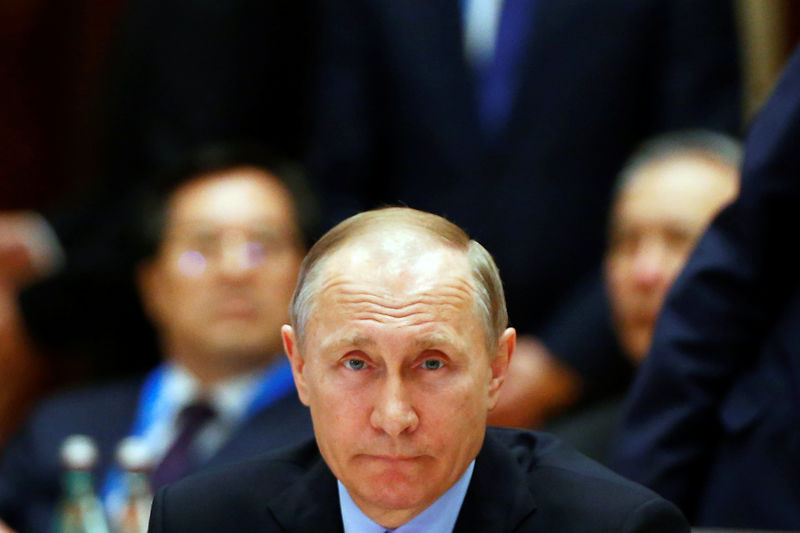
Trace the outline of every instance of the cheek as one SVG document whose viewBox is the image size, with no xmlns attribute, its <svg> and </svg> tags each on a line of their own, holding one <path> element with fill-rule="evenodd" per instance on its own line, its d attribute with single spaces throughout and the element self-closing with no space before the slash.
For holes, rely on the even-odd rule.
<svg viewBox="0 0 800 533">
<path fill-rule="evenodd" d="M 480 429 L 485 425 L 488 409 L 488 385 L 471 380 L 470 382 L 453 386 L 438 393 L 420 393 L 416 405 L 420 415 L 422 426 L 434 434 L 439 435 L 439 439 L 452 442 L 453 434 L 462 434 L 476 428 Z"/>
<path fill-rule="evenodd" d="M 269 306 L 272 309 L 280 309 L 282 316 L 288 314 L 288 308 L 295 285 L 297 276 L 295 269 L 285 266 L 282 268 L 278 268 L 260 273 L 257 284 L 253 291 L 261 300 L 265 306 Z"/>
<path fill-rule="evenodd" d="M 270 266 L 269 271 L 272 279 L 272 283 L 277 287 L 287 288 L 291 294 L 294 289 L 299 271 L 300 259 L 293 257 L 288 257 Z"/>
<path fill-rule="evenodd" d="M 322 392 L 318 388 L 314 388 L 309 391 L 309 404 L 315 436 L 322 452 L 328 462 L 340 466 L 345 462 L 352 452 L 370 441 L 370 434 L 369 413 L 365 405 L 361 404 L 353 395 L 346 395 Z"/>
<path fill-rule="evenodd" d="M 613 321 L 618 325 L 623 324 L 634 319 L 634 314 L 640 312 L 642 307 L 647 305 L 647 302 L 652 302 L 658 287 L 649 287 L 645 293 L 635 285 L 632 279 L 621 268 L 614 273 L 608 275 L 607 280 L 609 307 L 610 306 Z"/>
<path fill-rule="evenodd" d="M 347 386 L 340 377 L 326 369 L 320 369 L 319 365 L 307 365 L 304 372 L 305 381 L 308 385 L 309 401 L 312 415 L 321 422 L 342 428 L 356 423 L 362 419 L 370 406 L 368 390 L 363 386 Z"/>
<path fill-rule="evenodd" d="M 615 256 L 606 260 L 605 267 L 605 283 L 607 292 L 612 303 L 622 297 L 627 291 L 627 287 L 631 278 L 630 273 L 629 262 L 619 256 Z"/>
<path fill-rule="evenodd" d="M 197 316 L 204 315 L 205 306 L 200 304 L 207 290 L 197 279 L 190 279 L 178 273 L 174 273 L 165 277 L 157 295 L 158 311 L 162 323 L 179 323 Z"/>
<path fill-rule="evenodd" d="M 679 274 L 689 257 L 691 250 L 688 248 L 674 251 L 670 252 L 669 260 L 665 269 L 665 277 L 666 283 L 663 292 L 667 292 L 667 291 Z"/>
</svg>

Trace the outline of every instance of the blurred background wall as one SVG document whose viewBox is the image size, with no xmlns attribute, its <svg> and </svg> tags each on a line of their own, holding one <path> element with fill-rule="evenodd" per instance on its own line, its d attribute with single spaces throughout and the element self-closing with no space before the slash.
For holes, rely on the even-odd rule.
<svg viewBox="0 0 800 533">
<path fill-rule="evenodd" d="M 98 99 L 108 52 L 124 7 L 124 0 L 72 0 L 65 2 L 50 0 L 4 0 L 0 5 L 0 209 L 29 208 L 49 208 L 62 199 L 70 190 L 83 183 L 94 172 L 95 156 L 93 148 L 97 140 Z"/>
</svg>

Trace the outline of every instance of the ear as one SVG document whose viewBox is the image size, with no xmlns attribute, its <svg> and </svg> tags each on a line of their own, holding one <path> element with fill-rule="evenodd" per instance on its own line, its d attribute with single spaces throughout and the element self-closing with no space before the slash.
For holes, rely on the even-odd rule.
<svg viewBox="0 0 800 533">
<path fill-rule="evenodd" d="M 492 375 L 489 385 L 489 399 L 488 407 L 490 411 L 496 406 L 499 396 L 500 389 L 506 377 L 510 362 L 516 343 L 516 332 L 514 328 L 507 328 L 500 337 L 497 349 L 490 364 Z"/>
<path fill-rule="evenodd" d="M 308 392 L 304 374 L 303 375 L 304 365 L 304 360 L 299 351 L 298 345 L 295 333 L 293 329 L 290 325 L 283 325 L 281 329 L 281 333 L 284 349 L 289 359 L 299 399 L 304 405 L 308 406 Z"/>
</svg>

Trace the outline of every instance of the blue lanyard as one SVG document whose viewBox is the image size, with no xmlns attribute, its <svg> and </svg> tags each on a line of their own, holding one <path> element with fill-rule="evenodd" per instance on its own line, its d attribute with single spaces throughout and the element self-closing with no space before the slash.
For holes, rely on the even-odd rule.
<svg viewBox="0 0 800 533">
<path fill-rule="evenodd" d="M 285 356 L 281 355 L 278 359 L 263 372 L 257 391 L 246 412 L 245 416 L 245 420 L 269 406 L 286 397 L 295 391 L 294 381 L 289 360 Z"/>
<path fill-rule="evenodd" d="M 171 408 L 169 399 L 165 397 L 164 390 L 168 367 L 164 363 L 154 369 L 146 376 L 141 389 L 138 409 L 129 436 L 144 436 L 157 421 L 161 420 Z M 286 356 L 279 356 L 276 361 L 263 371 L 256 391 L 244 415 L 245 421 L 260 411 L 287 396 L 294 391 L 294 383 L 290 364 Z M 112 507 L 124 497 L 123 473 L 117 465 L 112 465 L 107 472 L 101 493 L 103 502 Z"/>
</svg>

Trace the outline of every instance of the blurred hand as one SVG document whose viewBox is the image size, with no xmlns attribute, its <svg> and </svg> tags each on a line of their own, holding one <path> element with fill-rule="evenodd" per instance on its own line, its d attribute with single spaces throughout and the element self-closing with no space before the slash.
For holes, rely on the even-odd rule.
<svg viewBox="0 0 800 533">
<path fill-rule="evenodd" d="M 488 424 L 492 425 L 528 428 L 535 428 L 541 426 L 543 422 L 577 401 L 580 391 L 580 378 L 576 373 L 559 362 L 537 338 L 530 336 L 519 336 L 511 361 L 508 373 L 501 389 L 498 404 L 489 414 Z"/>
<path fill-rule="evenodd" d="M 64 254 L 57 236 L 43 216 L 33 211 L 19 211 L 15 212 L 0 212 L 0 278 L 20 288 L 36 278 L 48 275 L 60 268 L 64 261 Z"/>
<path fill-rule="evenodd" d="M 16 533 L 14 530 L 9 527 L 1 520 L 0 521 L 0 533 Z"/>
<path fill-rule="evenodd" d="M 18 287 L 33 278 L 37 272 L 34 256 L 34 245 L 31 241 L 38 234 L 37 223 L 37 218 L 32 214 L 24 212 L 7 212 L 0 214 L 0 280 L 4 280 L 6 284 Z"/>
</svg>

